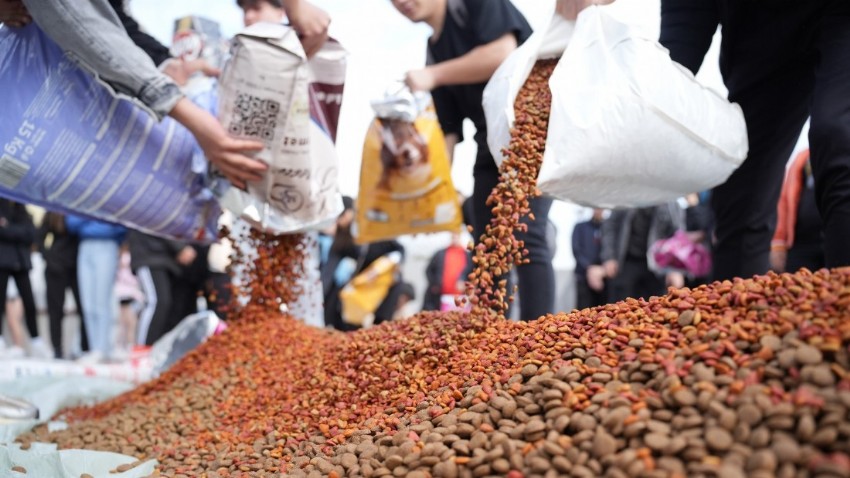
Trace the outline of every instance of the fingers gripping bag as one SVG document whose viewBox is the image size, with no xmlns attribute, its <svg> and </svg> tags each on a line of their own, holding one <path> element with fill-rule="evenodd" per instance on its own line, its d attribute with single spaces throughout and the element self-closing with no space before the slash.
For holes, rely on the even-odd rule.
<svg viewBox="0 0 850 478">
<path fill-rule="evenodd" d="M 724 182 L 746 157 L 748 148 L 746 125 L 740 108 L 699 83 L 689 71 L 671 60 L 668 51 L 630 26 L 606 13 L 606 7 L 593 6 L 583 10 L 574 24 L 555 14 L 548 28 L 538 31 L 500 66 L 485 89 L 483 104 L 488 126 L 488 145 L 495 158 L 502 158 L 501 150 L 508 145 L 513 121 L 514 99 L 537 59 L 561 57 L 548 83 L 552 94 L 547 141 L 537 185 L 544 195 L 594 207 L 638 207 L 666 202 L 696 191 L 706 190 Z"/>
<path fill-rule="evenodd" d="M 284 24 L 258 23 L 245 29 L 234 38 L 231 49 L 231 57 L 225 65 L 219 84 L 219 119 L 230 134 L 236 137 L 262 141 L 266 147 L 255 156 L 270 166 L 261 181 L 249 183 L 246 191 L 231 187 L 220 192 L 222 205 L 249 222 L 253 227 L 277 234 L 301 232 L 334 221 L 343 208 L 342 199 L 338 189 L 338 160 L 334 145 L 345 76 L 345 51 L 338 42 L 329 39 L 319 52 L 308 61 L 295 31 Z"/>
<path fill-rule="evenodd" d="M 206 164 L 202 156 L 194 157 L 198 147 L 192 135 L 175 121 L 166 118 L 159 122 L 136 102 L 120 95 L 69 59 L 36 25 L 20 29 L 0 28 L 0 83 L 3 111 L 0 115 L 0 196 L 70 214 L 76 214 L 124 225 L 153 234 L 177 239 L 210 241 L 216 238 L 216 223 L 220 210 L 206 183 Z"/>
<path fill-rule="evenodd" d="M 458 197 L 451 178 L 451 169 L 443 136 L 429 95 L 413 95 L 407 88 L 387 94 L 383 99 L 371 103 L 376 116 L 365 138 L 356 213 L 356 242 L 361 244 L 398 237 L 402 235 L 446 231 L 457 231 L 462 221 Z"/>
</svg>

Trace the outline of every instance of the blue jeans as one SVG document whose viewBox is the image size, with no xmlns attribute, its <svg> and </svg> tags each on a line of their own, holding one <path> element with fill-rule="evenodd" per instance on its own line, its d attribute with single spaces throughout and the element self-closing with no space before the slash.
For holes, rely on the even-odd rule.
<svg viewBox="0 0 850 478">
<path fill-rule="evenodd" d="M 80 242 L 78 257 L 78 271 L 79 290 L 82 308 L 85 312 L 84 318 L 90 349 L 99 352 L 106 358 L 111 354 L 113 342 L 112 336 L 115 319 L 115 300 L 113 291 L 118 265 L 119 245 L 115 240 L 107 239 L 84 239 Z"/>
</svg>

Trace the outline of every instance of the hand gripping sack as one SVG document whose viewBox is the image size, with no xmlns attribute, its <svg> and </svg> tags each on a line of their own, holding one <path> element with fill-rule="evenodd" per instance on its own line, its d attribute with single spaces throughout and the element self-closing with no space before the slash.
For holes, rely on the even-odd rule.
<svg viewBox="0 0 850 478">
<path fill-rule="evenodd" d="M 3 110 L 0 120 L 0 196 L 70 214 L 75 214 L 124 225 L 153 234 L 177 239 L 213 241 L 216 237 L 216 223 L 220 210 L 206 183 L 206 164 L 192 135 L 170 117 L 159 122 L 133 101 L 115 94 L 110 88 L 72 62 L 36 25 L 21 29 L 12 29 L 0 26 L 0 82 Z"/>
<path fill-rule="evenodd" d="M 490 144 L 494 157 L 509 139 L 505 111 L 512 108 L 516 93 L 504 85 L 522 85 L 533 62 L 545 54 L 550 56 L 567 40 L 563 54 L 549 81 L 552 97 L 547 143 L 537 185 L 545 195 L 593 207 L 638 207 L 666 202 L 696 191 L 706 190 L 724 182 L 746 157 L 748 146 L 746 127 L 741 109 L 698 83 L 691 73 L 670 59 L 668 51 L 653 40 L 641 36 L 636 30 L 606 14 L 603 7 L 589 7 L 580 14 L 571 35 L 567 22 L 555 14 L 548 29 L 540 31 L 500 67 L 485 91 L 484 104 L 492 136 Z M 523 67 L 508 71 L 508 61 Z"/>
<path fill-rule="evenodd" d="M 368 130 L 364 145 L 356 212 L 355 240 L 360 244 L 395 238 L 402 235 L 446 231 L 458 232 L 462 222 L 459 200 L 451 178 L 451 169 L 443 136 L 429 95 L 412 95 L 407 89 L 371 103 L 377 117 Z"/>
<path fill-rule="evenodd" d="M 334 144 L 345 76 L 345 50 L 335 40 L 328 40 L 319 52 L 308 61 L 295 31 L 284 24 L 256 23 L 234 37 L 230 60 L 226 64 L 219 83 L 219 119 L 232 136 L 262 141 L 266 147 L 255 156 L 269 165 L 269 169 L 261 181 L 248 184 L 246 192 L 232 187 L 220 191 L 222 205 L 239 215 L 257 228 L 278 234 L 302 232 L 335 220 L 343 208 L 341 195 L 338 190 L 338 162 Z"/>
</svg>

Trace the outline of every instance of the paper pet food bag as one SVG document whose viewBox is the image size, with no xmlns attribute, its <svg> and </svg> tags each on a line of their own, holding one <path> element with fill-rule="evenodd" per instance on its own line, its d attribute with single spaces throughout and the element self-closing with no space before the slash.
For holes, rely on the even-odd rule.
<svg viewBox="0 0 850 478">
<path fill-rule="evenodd" d="M 458 231 L 462 222 L 458 196 L 451 179 L 451 171 L 443 135 L 434 110 L 427 95 L 415 97 L 407 89 L 371 103 L 377 116 L 367 133 L 364 146 L 359 191 L 356 206 L 356 241 L 361 244 L 398 237 L 402 235 L 446 231 Z"/>
<path fill-rule="evenodd" d="M 35 24 L 21 29 L 0 28 L 0 87 L 3 109 L 0 119 L 0 196 L 62 212 L 121 224 L 153 234 L 177 239 L 212 241 L 217 237 L 216 223 L 220 210 L 206 183 L 206 163 L 201 156 L 192 161 L 198 146 L 192 135 L 174 120 L 166 118 L 160 122 L 135 102 L 114 93 L 110 88 L 76 65 Z"/>
<path fill-rule="evenodd" d="M 266 147 L 255 156 L 271 167 L 261 181 L 249 183 L 246 191 L 231 187 L 220 192 L 222 205 L 249 222 L 253 227 L 277 234 L 303 232 L 335 220 L 343 208 L 338 186 L 338 162 L 334 143 L 345 76 L 345 51 L 337 41 L 329 40 L 317 54 L 308 61 L 295 31 L 284 24 L 258 23 L 247 28 L 234 38 L 230 57 L 219 81 L 219 119 L 230 134 L 236 137 L 262 141 Z"/>
</svg>

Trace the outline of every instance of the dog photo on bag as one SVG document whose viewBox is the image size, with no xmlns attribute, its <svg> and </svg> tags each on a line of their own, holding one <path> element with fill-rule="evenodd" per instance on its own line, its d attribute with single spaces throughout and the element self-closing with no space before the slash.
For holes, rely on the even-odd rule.
<svg viewBox="0 0 850 478">
<path fill-rule="evenodd" d="M 377 186 L 382 190 L 393 192 L 404 193 L 422 190 L 430 185 L 432 178 L 432 170 L 427 142 L 416 129 L 413 123 L 395 119 L 386 119 L 381 121 L 382 148 L 380 154 L 382 169 L 381 176 Z"/>
</svg>

